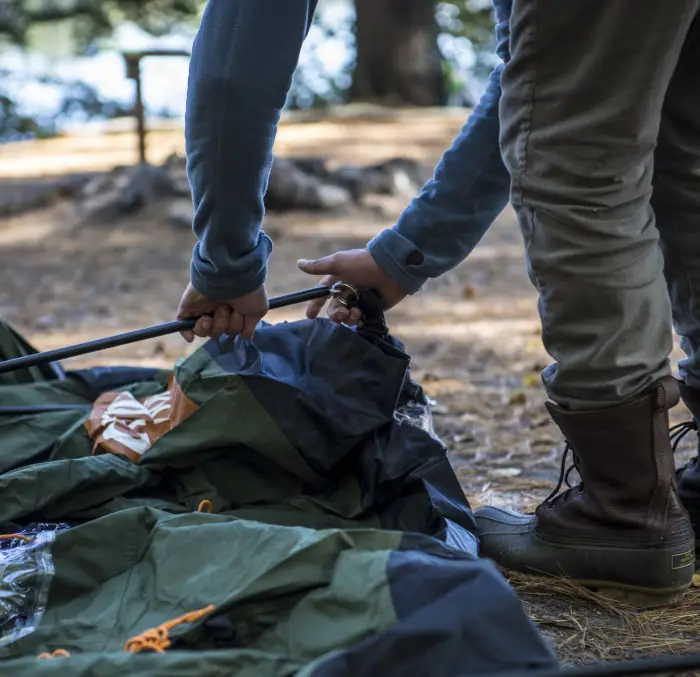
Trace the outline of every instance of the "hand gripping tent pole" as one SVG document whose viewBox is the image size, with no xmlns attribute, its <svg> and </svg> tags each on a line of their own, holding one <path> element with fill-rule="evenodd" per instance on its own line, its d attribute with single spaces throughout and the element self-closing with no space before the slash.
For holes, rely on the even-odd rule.
<svg viewBox="0 0 700 677">
<path fill-rule="evenodd" d="M 176 333 L 194 328 L 197 319 L 187 319 L 174 321 L 66 347 L 8 360 L 0 363 L 0 375 L 21 369 L 62 360 L 99 351 Z M 295 292 L 270 299 L 269 306 L 271 310 L 332 296 L 347 307 L 355 306 L 359 299 L 359 293 L 353 286 L 343 283 L 338 283 L 332 287 L 320 286 Z"/>
</svg>

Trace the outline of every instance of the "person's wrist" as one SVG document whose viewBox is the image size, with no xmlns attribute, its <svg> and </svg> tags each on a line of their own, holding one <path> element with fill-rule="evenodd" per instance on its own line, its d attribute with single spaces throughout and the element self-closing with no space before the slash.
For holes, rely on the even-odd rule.
<svg viewBox="0 0 700 677">
<path fill-rule="evenodd" d="M 422 276 L 416 275 L 415 271 L 410 271 L 410 266 L 415 264 L 408 263 L 409 259 L 423 262 L 414 255 L 423 256 L 415 247 L 407 247 L 402 243 L 397 242 L 397 238 L 404 240 L 395 231 L 388 229 L 369 242 L 367 246 L 368 251 L 379 268 L 401 288 L 407 295 L 412 295 L 418 292 L 426 281 Z"/>
</svg>

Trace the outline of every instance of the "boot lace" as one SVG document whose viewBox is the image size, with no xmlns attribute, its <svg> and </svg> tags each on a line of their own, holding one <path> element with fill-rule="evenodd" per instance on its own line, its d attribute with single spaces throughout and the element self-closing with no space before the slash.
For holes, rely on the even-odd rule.
<svg viewBox="0 0 700 677">
<path fill-rule="evenodd" d="M 543 502 L 550 510 L 559 499 L 567 501 L 573 490 L 583 491 L 584 485 L 582 480 L 574 486 L 570 480 L 570 474 L 574 469 L 580 476 L 579 457 L 567 441 L 561 461 L 559 478 L 555 488 Z M 693 419 L 673 426 L 669 430 L 672 447 L 674 453 L 684 438 L 692 431 L 698 432 L 699 428 L 697 421 Z M 679 469 L 679 473 L 685 468 L 695 465 L 698 460 L 697 456 L 692 458 L 684 468 Z M 572 452 L 572 462 L 567 468 L 568 452 Z M 565 483 L 567 488 L 563 493 L 559 493 Z"/>
<path fill-rule="evenodd" d="M 671 427 L 669 431 L 673 452 L 675 453 L 682 440 L 692 431 L 698 431 L 698 422 L 693 418 L 692 420 L 680 423 Z M 686 469 L 696 465 L 698 458 L 699 457 L 693 456 L 684 467 L 677 469 L 677 474 L 682 473 Z"/>
<path fill-rule="evenodd" d="M 570 480 L 570 474 L 574 469 L 580 476 L 579 457 L 567 441 L 561 461 L 559 478 L 556 487 L 544 501 L 544 502 L 550 510 L 558 500 L 562 499 L 565 503 L 573 490 L 583 491 L 583 483 L 582 479 L 578 484 L 573 485 Z M 567 468 L 567 462 L 570 451 L 572 454 L 572 462 Z M 565 483 L 567 488 L 563 493 L 559 493 Z"/>
</svg>

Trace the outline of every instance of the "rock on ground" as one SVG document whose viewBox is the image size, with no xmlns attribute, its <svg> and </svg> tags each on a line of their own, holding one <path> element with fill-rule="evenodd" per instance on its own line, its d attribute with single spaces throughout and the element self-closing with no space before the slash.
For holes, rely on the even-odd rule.
<svg viewBox="0 0 700 677">
<path fill-rule="evenodd" d="M 429 169 L 412 159 L 400 157 L 369 166 L 351 165 L 342 166 L 335 170 L 329 170 L 325 160 L 319 157 L 299 158 L 276 157 L 272 167 L 265 202 L 266 209 L 275 212 L 303 210 L 314 211 L 340 211 L 364 206 L 366 198 L 376 195 L 411 198 L 430 177 Z M 174 225 L 190 227 L 193 215 L 189 185 L 187 180 L 185 160 L 180 156 L 171 156 L 161 166 L 145 165 L 134 167 L 118 167 L 87 182 L 76 198 L 76 206 L 83 219 L 104 222 L 141 209 L 151 203 L 162 200 L 173 200 L 167 220 Z"/>
</svg>

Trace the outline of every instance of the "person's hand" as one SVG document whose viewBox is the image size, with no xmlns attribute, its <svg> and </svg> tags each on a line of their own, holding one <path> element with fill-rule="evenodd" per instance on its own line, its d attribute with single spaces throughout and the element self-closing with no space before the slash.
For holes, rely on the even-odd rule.
<svg viewBox="0 0 700 677">
<path fill-rule="evenodd" d="M 198 292 L 190 283 L 182 296 L 177 314 L 177 319 L 199 318 L 193 330 L 181 332 L 184 339 L 188 342 L 192 342 L 195 336 L 202 337 L 209 337 L 217 339 L 223 334 L 233 337 L 239 334 L 249 339 L 253 337 L 257 324 L 266 314 L 269 308 L 265 285 L 242 297 L 221 301 L 210 300 Z"/>
<path fill-rule="evenodd" d="M 325 276 L 320 284 L 330 287 L 339 281 L 350 284 L 361 290 L 372 289 L 378 292 L 386 311 L 402 301 L 407 295 L 403 288 L 378 265 L 367 249 L 344 250 L 314 261 L 302 260 L 298 261 L 298 268 L 308 274 Z M 330 301 L 328 315 L 331 320 L 349 325 L 356 325 L 362 320 L 359 308 L 348 309 L 336 301 Z M 326 303 L 325 299 L 313 300 L 307 305 L 306 316 L 311 319 L 317 317 Z"/>
</svg>

